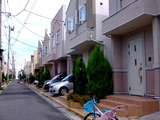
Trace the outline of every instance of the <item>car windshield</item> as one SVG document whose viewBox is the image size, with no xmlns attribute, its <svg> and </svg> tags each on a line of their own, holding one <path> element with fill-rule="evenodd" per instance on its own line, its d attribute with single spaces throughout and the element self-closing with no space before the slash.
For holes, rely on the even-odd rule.
<svg viewBox="0 0 160 120">
<path fill-rule="evenodd" d="M 61 81 L 60 76 L 62 75 L 59 74 L 55 76 L 50 80 L 53 82 Z"/>
<path fill-rule="evenodd" d="M 71 77 L 71 74 L 67 76 L 63 79 L 62 78 L 62 82 L 67 81 L 68 81 L 69 77 Z"/>
</svg>

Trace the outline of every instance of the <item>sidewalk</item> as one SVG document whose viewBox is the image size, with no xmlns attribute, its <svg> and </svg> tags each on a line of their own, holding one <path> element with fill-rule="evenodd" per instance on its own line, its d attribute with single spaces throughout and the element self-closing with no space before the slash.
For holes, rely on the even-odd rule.
<svg viewBox="0 0 160 120">
<path fill-rule="evenodd" d="M 32 85 L 30 85 L 31 87 L 38 91 L 45 96 L 59 104 L 71 111 L 75 113 L 81 117 L 83 119 L 86 115 L 87 113 L 88 115 L 87 111 L 86 113 L 84 109 L 80 109 L 72 108 L 69 107 L 65 104 L 59 100 L 59 97 L 52 97 L 50 93 L 46 92 L 42 91 L 44 90 L 38 89 L 34 86 Z M 134 117 L 119 117 L 118 116 L 119 120 L 136 120 L 140 119 L 136 116 L 132 116 Z"/>
<path fill-rule="evenodd" d="M 59 100 L 59 97 L 52 97 L 50 93 L 46 92 L 45 92 L 41 89 L 37 89 L 34 85 L 30 85 L 31 87 L 38 91 L 45 96 L 59 104 L 71 111 L 75 113 L 81 117 L 82 119 L 83 120 L 83 119 L 87 113 L 86 113 L 84 109 L 80 109 L 72 108 L 69 107 L 65 104 Z M 148 115 L 140 117 L 136 116 L 123 117 L 119 117 L 118 116 L 119 120 L 160 120 L 160 111 L 149 115 Z"/>
</svg>

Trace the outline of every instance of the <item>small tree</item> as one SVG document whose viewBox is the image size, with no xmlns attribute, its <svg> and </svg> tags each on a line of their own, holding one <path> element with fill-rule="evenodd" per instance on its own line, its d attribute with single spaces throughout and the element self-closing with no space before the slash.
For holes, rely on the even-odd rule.
<svg viewBox="0 0 160 120">
<path fill-rule="evenodd" d="M 87 69 L 89 81 L 88 82 L 88 89 L 91 93 L 95 94 L 98 99 L 101 99 L 107 97 L 105 96 L 112 93 L 113 86 L 112 77 L 112 72 L 111 67 L 108 61 L 105 57 L 103 53 L 104 52 L 100 50 L 100 46 L 98 45 L 96 45 L 93 51 L 90 56 L 88 61 L 88 65 Z"/>
<path fill-rule="evenodd" d="M 45 80 L 47 80 L 51 78 L 50 72 L 48 68 L 46 68 L 44 72 Z"/>
<path fill-rule="evenodd" d="M 41 66 L 39 76 L 39 82 L 38 86 L 41 87 L 44 83 L 44 81 L 50 79 L 51 78 L 49 69 L 47 68 L 44 70 Z"/>
<path fill-rule="evenodd" d="M 41 67 L 40 66 L 39 78 L 40 76 L 39 81 L 38 87 L 41 87 L 43 85 L 45 78 L 44 73 L 43 75 L 44 69 Z"/>
<path fill-rule="evenodd" d="M 73 75 L 75 78 L 74 89 L 74 93 L 81 94 L 79 95 L 84 95 L 86 92 L 86 85 L 88 80 L 87 79 L 87 75 L 85 63 L 84 63 L 82 58 L 79 57 L 76 61 L 73 71 Z"/>
<path fill-rule="evenodd" d="M 4 72 L 2 72 L 2 82 L 5 82 L 3 81 L 7 80 L 6 76 Z"/>
<path fill-rule="evenodd" d="M 26 74 L 24 73 L 21 75 L 21 79 L 25 79 L 26 78 Z"/>
<path fill-rule="evenodd" d="M 33 83 L 35 79 L 35 78 L 32 73 L 30 73 L 29 78 L 29 83 Z"/>
</svg>

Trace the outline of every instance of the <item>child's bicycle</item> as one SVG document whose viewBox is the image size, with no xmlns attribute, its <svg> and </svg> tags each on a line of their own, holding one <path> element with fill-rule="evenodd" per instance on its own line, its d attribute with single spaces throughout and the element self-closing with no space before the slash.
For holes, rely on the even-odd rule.
<svg viewBox="0 0 160 120">
<path fill-rule="evenodd" d="M 96 105 L 97 105 L 97 104 L 94 98 L 92 98 L 92 99 L 88 101 L 88 102 L 83 105 L 84 108 L 86 112 L 90 112 L 84 117 L 84 120 L 119 120 L 116 116 L 116 109 L 121 109 L 123 108 L 124 110 L 125 106 L 123 105 L 117 106 L 110 110 L 104 110 L 104 112 L 101 111 L 101 109 L 100 111 Z"/>
</svg>

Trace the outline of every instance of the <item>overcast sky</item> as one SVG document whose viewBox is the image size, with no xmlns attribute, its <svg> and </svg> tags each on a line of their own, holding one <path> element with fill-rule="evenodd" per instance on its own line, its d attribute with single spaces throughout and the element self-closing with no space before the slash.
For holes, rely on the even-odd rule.
<svg viewBox="0 0 160 120">
<path fill-rule="evenodd" d="M 14 52 L 15 61 L 16 67 L 16 71 L 22 69 L 24 65 L 25 60 L 28 61 L 35 50 L 37 50 L 38 44 L 38 40 L 43 40 L 45 33 L 45 29 L 48 29 L 48 33 L 50 33 L 50 25 L 51 21 L 54 17 L 63 4 L 68 6 L 70 0 L 2 0 L 2 47 L 4 50 L 5 60 L 7 63 L 8 47 L 9 26 L 12 28 L 14 25 L 14 31 L 11 31 L 10 53 L 10 61 L 12 60 L 13 50 Z M 9 14 L 7 13 L 11 13 L 11 15 Z M 44 17 L 39 17 L 42 16 Z"/>
</svg>

